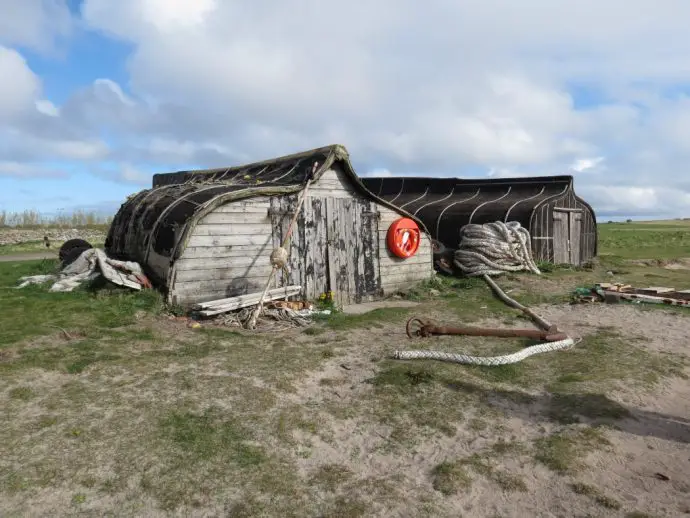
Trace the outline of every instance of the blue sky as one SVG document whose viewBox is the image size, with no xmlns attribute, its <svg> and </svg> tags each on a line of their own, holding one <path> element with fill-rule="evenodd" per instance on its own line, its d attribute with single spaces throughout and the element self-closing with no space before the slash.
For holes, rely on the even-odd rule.
<svg viewBox="0 0 690 518">
<path fill-rule="evenodd" d="M 118 1 L 0 0 L 5 19 L 0 21 L 0 74 L 10 80 L 0 88 L 0 210 L 36 209 L 46 213 L 79 208 L 112 212 L 128 195 L 149 185 L 151 173 L 188 168 L 239 164 L 338 142 L 347 145 L 359 174 L 419 174 L 453 176 L 575 175 L 577 191 L 589 200 L 602 217 L 683 217 L 690 200 L 689 145 L 686 136 L 690 128 L 690 70 L 686 57 L 690 49 L 682 20 L 690 18 L 690 8 L 671 0 L 655 2 L 611 0 L 604 8 L 590 0 L 560 2 L 558 10 L 547 0 L 525 0 L 519 9 L 503 0 L 456 4 L 435 0 L 428 5 L 406 0 L 343 4 L 330 0 L 303 3 L 298 17 L 286 3 L 271 1 L 248 4 L 226 0 L 124 0 Z M 323 23 L 337 17 L 339 24 Z"/>
</svg>

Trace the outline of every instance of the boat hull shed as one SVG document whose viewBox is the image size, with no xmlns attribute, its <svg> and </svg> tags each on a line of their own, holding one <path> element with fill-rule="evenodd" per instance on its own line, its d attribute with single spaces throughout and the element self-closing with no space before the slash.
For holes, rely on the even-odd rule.
<svg viewBox="0 0 690 518">
<path fill-rule="evenodd" d="M 105 244 L 107 252 L 115 257 L 139 262 L 156 284 L 164 288 L 170 303 L 186 306 L 201 302 L 262 291 L 271 271 L 270 254 L 284 239 L 300 196 L 305 196 L 288 247 L 290 255 L 285 269 L 278 272 L 273 287 L 296 285 L 302 286 L 301 297 L 312 300 L 332 291 L 336 304 L 343 305 L 362 302 L 407 289 L 434 275 L 431 240 L 418 218 L 369 192 L 353 171 L 347 152 L 341 145 L 329 147 L 240 167 L 155 175 L 153 187 L 133 195 L 123 204 L 115 217 Z M 386 245 L 386 233 L 389 225 L 403 217 L 414 219 L 423 230 L 417 253 L 406 259 L 395 256 Z"/>
<path fill-rule="evenodd" d="M 412 214 L 424 223 L 432 238 L 447 248 L 455 249 L 459 246 L 461 228 L 467 224 L 482 224 L 497 221 L 516 221 L 529 231 L 532 241 L 532 250 L 535 260 L 574 265 L 583 264 L 596 256 L 598 243 L 595 213 L 590 205 L 574 193 L 572 176 L 561 176 L 500 179 L 474 179 L 411 177 L 370 177 L 361 179 L 365 186 L 380 198 L 385 200 Z"/>
</svg>

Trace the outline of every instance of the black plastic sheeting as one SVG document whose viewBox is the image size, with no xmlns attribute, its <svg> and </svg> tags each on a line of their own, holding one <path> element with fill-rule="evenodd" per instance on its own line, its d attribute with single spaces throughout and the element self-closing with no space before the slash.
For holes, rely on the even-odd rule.
<svg viewBox="0 0 690 518">
<path fill-rule="evenodd" d="M 259 185 L 265 183 L 281 186 L 299 184 L 304 184 L 314 169 L 314 163 L 320 165 L 330 158 L 335 146 L 330 146 L 300 154 L 236 167 L 186 171 L 180 171 L 171 173 L 157 174 L 153 176 L 153 187 L 191 182 L 201 182 L 210 183 L 217 182 L 247 185 Z"/>
<path fill-rule="evenodd" d="M 183 184 L 181 185 L 170 185 L 142 191 L 131 197 L 123 204 L 114 219 L 105 242 L 105 250 L 113 257 L 136 261 L 145 266 L 149 247 L 160 256 L 172 258 L 174 247 L 192 216 L 207 202 L 218 196 L 246 189 L 247 185 L 205 184 Z"/>
<path fill-rule="evenodd" d="M 530 219 L 536 208 L 543 203 L 566 195 L 572 190 L 573 176 L 560 176 L 507 179 L 486 179 L 478 180 L 451 178 L 407 177 L 377 177 L 361 178 L 364 185 L 381 198 L 414 215 L 422 221 L 433 238 L 450 248 L 456 248 L 460 240 L 460 229 L 468 223 L 481 224 L 497 221 L 518 221 L 523 227 L 530 229 Z"/>
</svg>

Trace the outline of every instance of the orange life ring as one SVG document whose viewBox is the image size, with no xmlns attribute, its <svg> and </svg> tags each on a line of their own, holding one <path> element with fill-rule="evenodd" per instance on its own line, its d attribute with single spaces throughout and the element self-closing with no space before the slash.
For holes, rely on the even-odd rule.
<svg viewBox="0 0 690 518">
<path fill-rule="evenodd" d="M 399 258 L 408 258 L 413 256 L 417 251 L 419 247 L 421 238 L 421 232 L 416 222 L 409 218 L 400 218 L 392 223 L 389 228 L 387 234 L 387 245 L 390 251 Z"/>
</svg>

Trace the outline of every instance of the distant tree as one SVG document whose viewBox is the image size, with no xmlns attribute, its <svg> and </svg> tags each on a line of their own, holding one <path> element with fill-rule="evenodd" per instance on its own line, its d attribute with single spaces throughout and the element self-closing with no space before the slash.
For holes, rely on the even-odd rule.
<svg viewBox="0 0 690 518">
<path fill-rule="evenodd" d="M 631 219 L 627 219 L 626 222 L 627 223 L 632 223 L 632 220 Z"/>
</svg>

